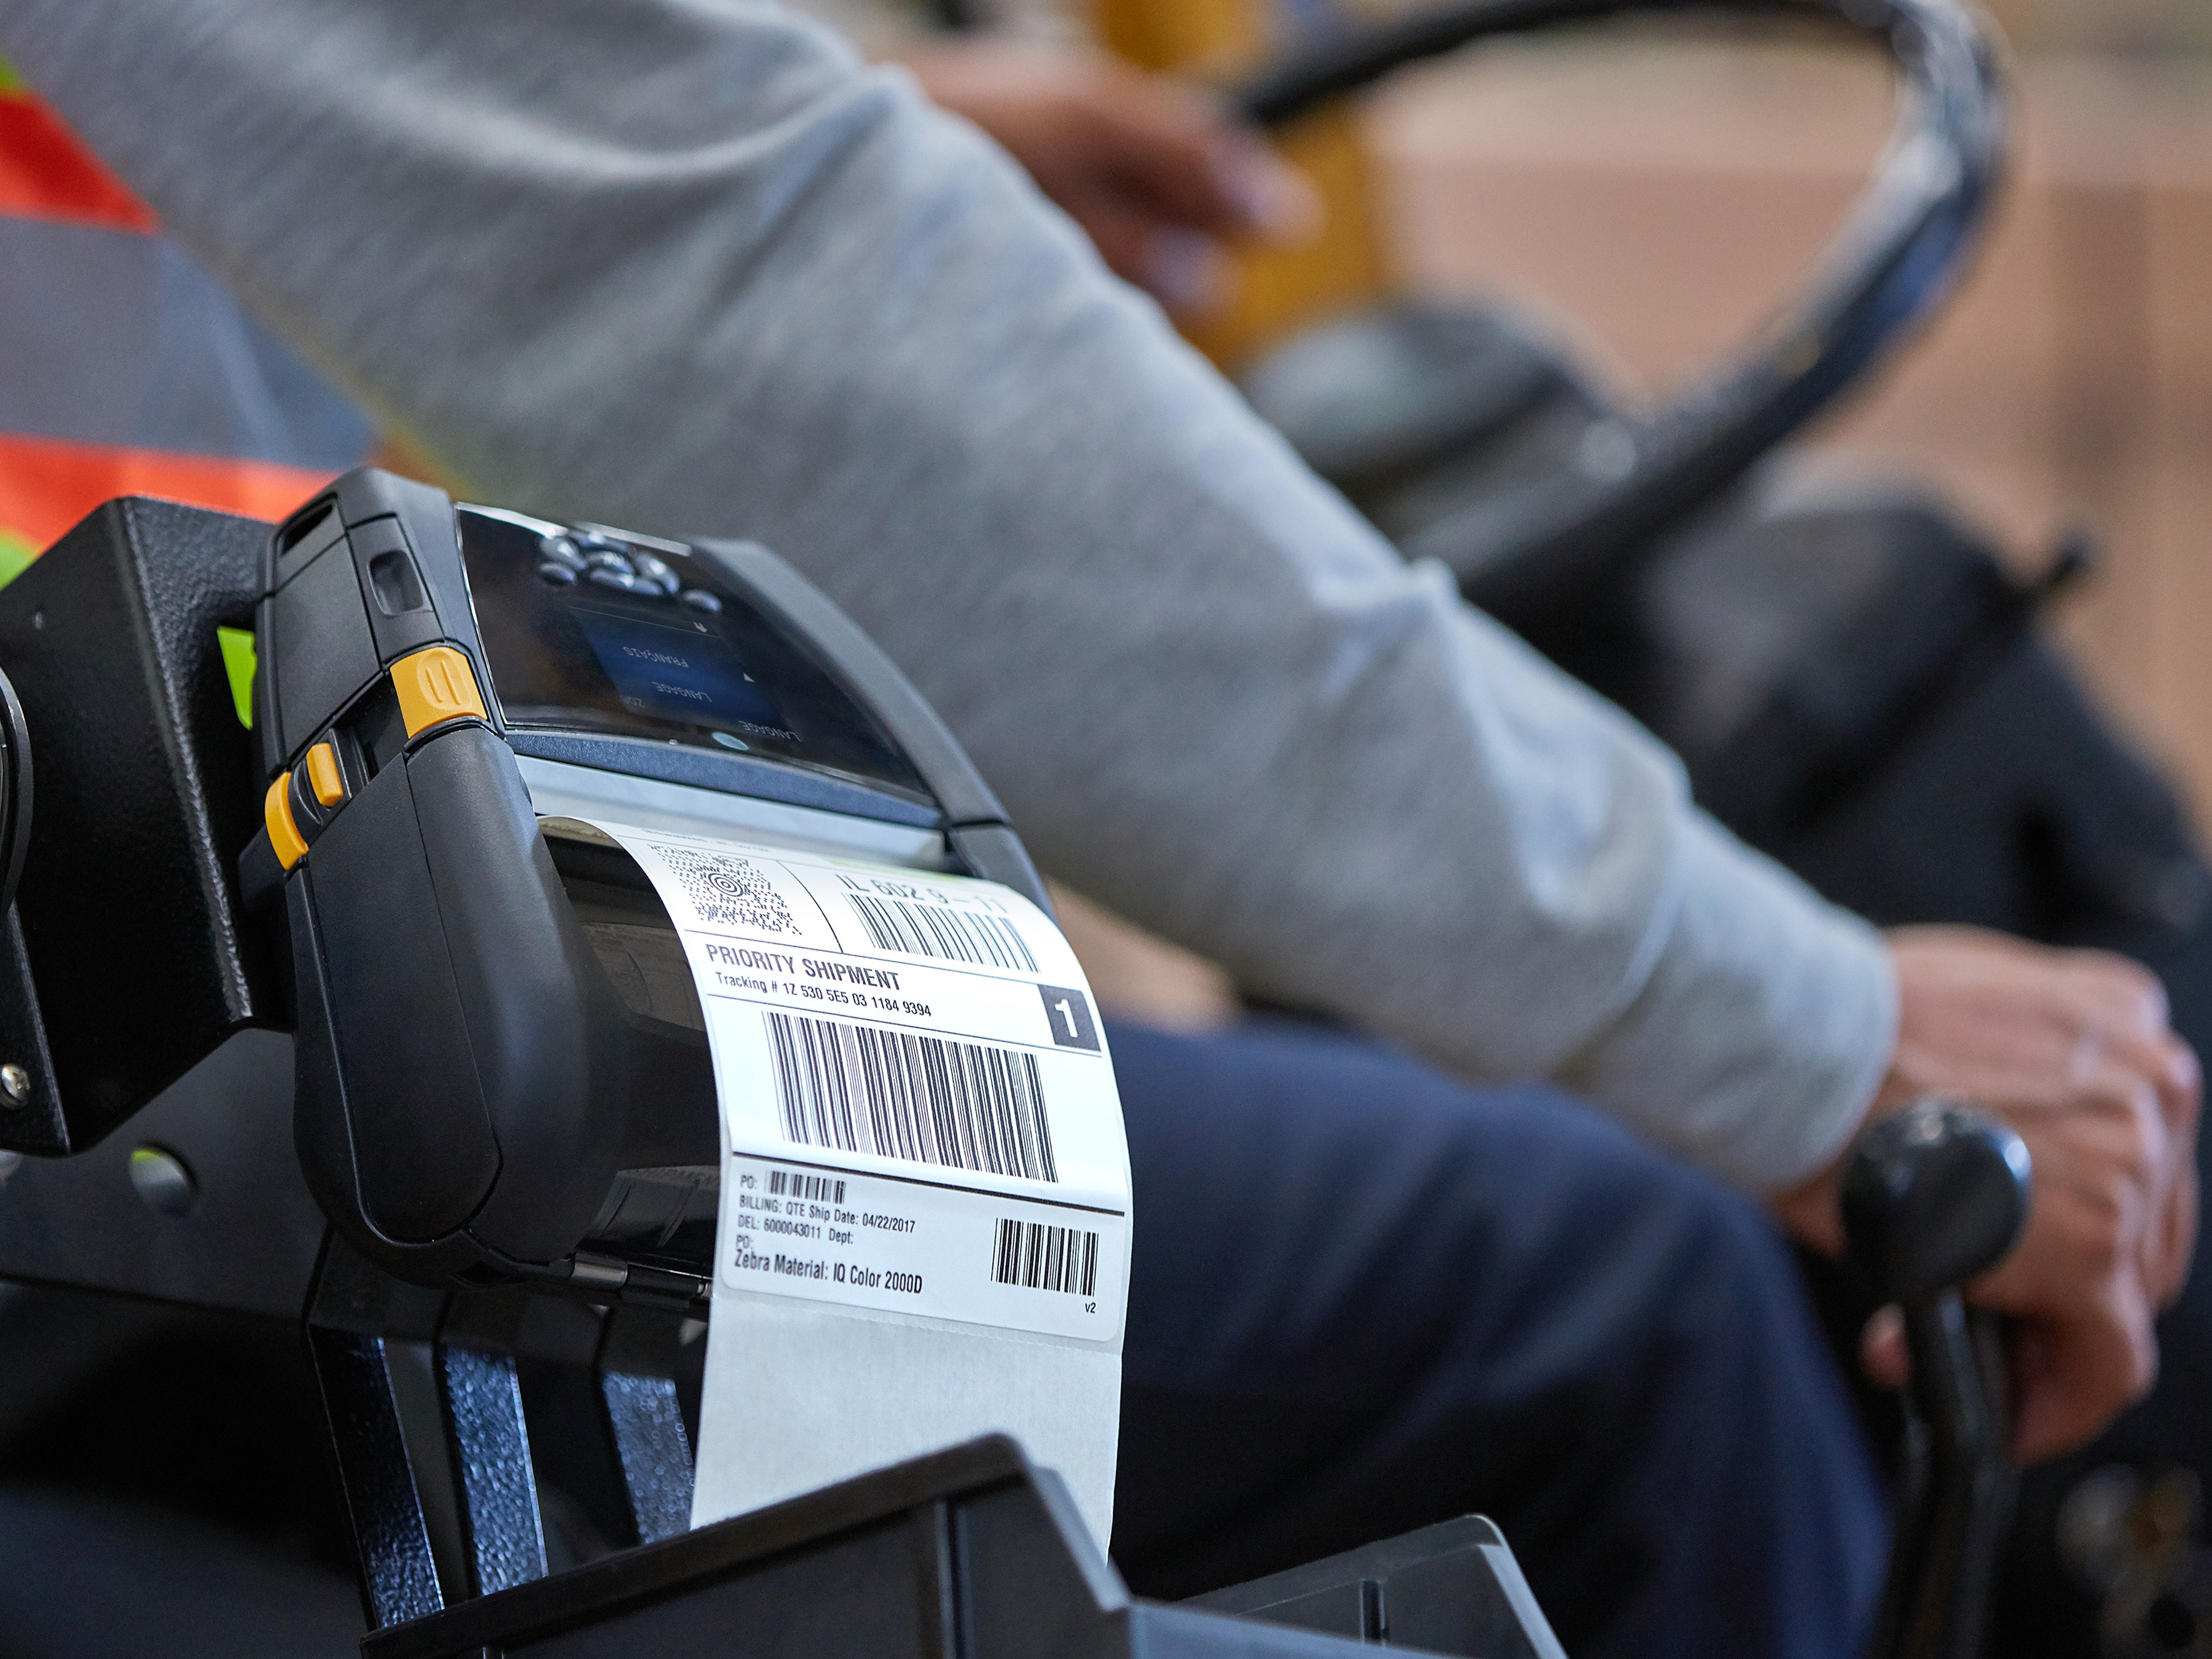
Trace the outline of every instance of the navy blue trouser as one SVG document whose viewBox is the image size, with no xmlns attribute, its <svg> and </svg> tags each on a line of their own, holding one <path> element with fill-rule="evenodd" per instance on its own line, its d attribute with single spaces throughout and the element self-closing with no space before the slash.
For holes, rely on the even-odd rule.
<svg viewBox="0 0 2212 1659">
<path fill-rule="evenodd" d="M 1756 1208 L 1558 1094 L 1539 1088 L 1470 1090 L 1359 1039 L 1285 1023 L 1200 1038 L 1109 1027 L 1131 1145 L 1136 1221 L 1114 1555 L 1136 1589 L 1170 1598 L 1230 1583 L 1472 1510 L 1499 1522 L 1573 1659 L 1857 1659 L 1878 1598 L 1888 1528 L 1881 1487 L 1790 1253 Z"/>
</svg>

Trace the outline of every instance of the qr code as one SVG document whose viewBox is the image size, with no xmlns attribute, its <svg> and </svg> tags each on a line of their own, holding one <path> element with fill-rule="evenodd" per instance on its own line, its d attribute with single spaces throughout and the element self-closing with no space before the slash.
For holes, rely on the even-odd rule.
<svg viewBox="0 0 2212 1659">
<path fill-rule="evenodd" d="M 786 901 L 751 862 L 738 856 L 656 844 L 656 848 L 682 884 L 702 924 L 724 926 L 769 933 L 798 933 L 800 930 Z"/>
</svg>

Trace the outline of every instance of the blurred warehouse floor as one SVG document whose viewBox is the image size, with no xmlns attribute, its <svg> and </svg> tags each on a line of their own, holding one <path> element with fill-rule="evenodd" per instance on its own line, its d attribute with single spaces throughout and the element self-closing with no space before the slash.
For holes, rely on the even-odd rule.
<svg viewBox="0 0 2212 1659">
<path fill-rule="evenodd" d="M 2015 62 L 2018 118 L 2013 183 L 1971 283 L 1906 360 L 1820 429 L 1817 438 L 1935 477 L 2032 562 L 2069 518 L 2086 511 L 2109 536 L 2105 576 L 2067 610 L 2064 629 L 2113 707 L 2186 775 L 2202 817 L 2212 823 L 2212 68 L 2074 57 Z M 1864 179 L 1890 124 L 1887 72 L 1844 48 L 1618 40 L 1514 44 L 1402 78 L 1376 102 L 1370 128 L 1385 235 L 1403 285 L 1432 293 L 1521 292 L 1571 318 L 1627 377 L 1653 387 L 1713 360 L 1801 277 Z"/>
</svg>

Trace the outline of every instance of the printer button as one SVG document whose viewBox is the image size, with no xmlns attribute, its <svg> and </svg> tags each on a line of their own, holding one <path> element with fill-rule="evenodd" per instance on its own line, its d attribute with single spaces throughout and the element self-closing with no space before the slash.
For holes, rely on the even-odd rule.
<svg viewBox="0 0 2212 1659">
<path fill-rule="evenodd" d="M 672 568 L 655 556 L 641 551 L 632 554 L 632 562 L 637 578 L 665 594 L 674 594 L 681 585 L 680 580 Z"/>
<path fill-rule="evenodd" d="M 343 804 L 346 797 L 346 787 L 334 745 L 325 740 L 311 746 L 305 758 L 307 781 L 314 799 L 325 809 Z"/>
<path fill-rule="evenodd" d="M 288 771 L 274 780 L 264 797 L 264 822 L 271 847 L 282 868 L 289 872 L 307 852 L 307 844 L 298 827 L 289 799 L 291 774 Z"/>
<path fill-rule="evenodd" d="M 391 677 L 399 702 L 403 723 L 410 739 L 439 725 L 465 717 L 488 721 L 488 710 L 467 658 L 453 647 L 441 645 L 417 651 L 392 665 Z"/>
</svg>

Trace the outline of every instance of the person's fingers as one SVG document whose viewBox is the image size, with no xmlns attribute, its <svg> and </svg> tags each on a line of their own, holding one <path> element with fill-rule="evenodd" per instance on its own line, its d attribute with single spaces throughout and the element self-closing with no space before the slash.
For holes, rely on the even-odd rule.
<svg viewBox="0 0 2212 1659">
<path fill-rule="evenodd" d="M 2115 1087 L 2113 1072 L 2124 1078 L 2136 1115 L 2155 1112 L 2156 1125 L 2142 1125 L 2141 1176 L 2154 1212 L 2140 1239 L 2142 1285 L 2154 1306 L 2169 1304 L 2185 1285 L 2193 1251 L 2197 1203 L 2195 1148 L 2201 1109 L 2201 1073 L 2194 1052 L 2167 1029 L 2168 1005 L 2163 988 L 2154 975 L 2133 963 L 2102 952 L 2069 952 L 2060 960 L 2079 1029 L 2074 1085 L 2109 1095 Z"/>
<path fill-rule="evenodd" d="M 2185 1158 L 2180 1177 L 2175 1182 L 2160 1223 L 2166 1258 L 2165 1273 L 2148 1282 L 2154 1305 L 2163 1310 L 2172 1305 L 2186 1286 L 2193 1261 L 2200 1200 L 2199 1184 L 2193 1155 Z"/>
<path fill-rule="evenodd" d="M 2093 1019 L 2116 1027 L 2125 1027 L 2147 1034 L 2162 1033 L 2167 1027 L 2170 1011 L 2162 983 L 2151 972 L 2128 958 L 2101 951 L 2077 950 L 2057 953 L 2058 960 Z"/>
<path fill-rule="evenodd" d="M 1112 198 L 1086 198 L 1072 204 L 1068 210 L 1115 274 L 1146 290 L 1172 312 L 1201 313 L 1220 300 L 1226 289 L 1230 268 L 1226 252 L 1214 239 L 1199 232 L 1163 226 L 1158 220 Z"/>
<path fill-rule="evenodd" d="M 1279 244 L 1291 246 L 1310 242 L 1321 231 L 1327 213 L 1320 191 L 1305 174 L 1285 162 L 1272 149 L 1255 140 L 1237 144 L 1216 156 L 1213 165 L 1217 182 L 1226 193 L 1239 202 L 1251 233 Z"/>
<path fill-rule="evenodd" d="M 1317 191 L 1217 99 L 1188 84 L 1135 70 L 1096 54 L 991 41 L 966 40 L 911 54 L 907 65 L 934 102 L 975 122 L 1028 170 L 1037 186 L 1089 233 L 1109 266 L 1179 311 L 1198 311 L 1219 297 L 1227 283 L 1223 243 L 1257 237 L 1279 241 L 1304 240 L 1318 229 L 1322 214 Z"/>
<path fill-rule="evenodd" d="M 2187 1278 L 2194 1238 L 2196 1201 L 2195 1149 L 2199 1107 L 2195 1057 L 2186 1045 L 2165 1032 L 2114 1026 L 2100 1034 L 2103 1048 L 2089 1066 L 2096 1077 L 2086 1085 L 2106 1095 L 2125 1093 L 2140 1140 L 2137 1174 L 2150 1200 L 2152 1213 L 2141 1237 L 2142 1274 L 2153 1304 L 2163 1306 L 2179 1294 Z"/>
<path fill-rule="evenodd" d="M 2083 1443 L 2151 1385 L 2157 1366 L 2151 1297 L 2145 1273 L 2143 1237 L 2160 1221 L 2150 1188 L 2166 1143 L 2163 1121 L 2147 1085 L 2124 1067 L 2105 1066 L 2079 1080 L 2075 1109 L 2064 1114 L 2032 1115 L 2018 1122 L 2035 1161 L 2037 1177 L 2029 1234 L 2015 1254 L 1970 1289 L 1974 1299 L 2019 1315 L 2026 1324 L 2017 1358 L 2017 1448 L 2023 1459 L 2045 1458 Z"/>
<path fill-rule="evenodd" d="M 2033 1463 L 2076 1449 L 2094 1437 L 2121 1409 L 2148 1390 L 2156 1376 L 2157 1352 L 2148 1305 L 2131 1292 L 2132 1276 L 2114 1279 L 2111 1296 L 2056 1317 L 2030 1322 L 2018 1333 L 2013 1346 L 2014 1396 L 2014 1452 L 2020 1462 Z"/>
<path fill-rule="evenodd" d="M 1218 307 L 1229 295 L 1232 272 L 1231 262 L 1221 244 L 1205 234 L 1186 229 L 1163 228 L 1153 231 L 1145 248 L 1137 281 L 1171 311 L 1200 315 Z"/>
<path fill-rule="evenodd" d="M 1859 1346 L 1861 1367 L 1866 1377 L 1878 1388 L 1893 1390 L 1903 1389 L 1910 1378 L 1911 1365 L 1901 1310 L 1893 1304 L 1879 1309 L 1863 1327 Z"/>
<path fill-rule="evenodd" d="M 2187 1043 L 2169 1033 L 2160 1046 L 2165 1068 L 2160 1088 L 2160 1103 L 2168 1127 L 2173 1178 L 2156 1229 L 2162 1268 L 2149 1274 L 2148 1283 L 2154 1302 L 2160 1307 L 2170 1306 L 2186 1285 L 2194 1255 L 2200 1199 L 2196 1148 L 2201 1127 L 2202 1083 L 2197 1057 Z"/>
<path fill-rule="evenodd" d="M 2014 1461 L 2025 1466 L 2036 1461 L 2040 1447 L 2053 1439 L 2053 1420 L 2065 1415 L 2057 1403 L 2058 1389 L 2053 1356 L 2054 1337 L 2043 1324 L 2022 1320 L 2014 1327 L 2008 1346 L 2010 1368 L 2010 1396 L 2013 1414 L 2010 1451 Z"/>
<path fill-rule="evenodd" d="M 1098 173 L 1095 183 L 1171 224 L 1224 236 L 1253 236 L 1285 240 L 1311 234 L 1319 220 L 1319 204 L 1311 186 L 1255 135 L 1235 125 L 1218 106 L 1188 88 L 1152 79 L 1117 76 L 1101 81 L 1080 107 L 1085 151 Z"/>
<path fill-rule="evenodd" d="M 1849 1152 L 1797 1186 L 1768 1196 L 1770 1208 L 1786 1231 L 1822 1254 L 1832 1257 L 1842 1255 L 1845 1244 L 1839 1208 L 1839 1193 L 1844 1166 Z"/>
<path fill-rule="evenodd" d="M 1198 100 L 1175 97 L 1167 88 L 1116 76 L 1100 81 L 1079 107 L 1090 153 L 1103 172 L 1101 182 L 1117 189 L 1135 203 L 1178 223 L 1225 234 L 1244 228 L 1243 204 L 1223 187 L 1214 171 L 1216 153 L 1238 145 L 1242 137 L 1215 120 Z"/>
<path fill-rule="evenodd" d="M 1108 266 L 1126 280 L 1145 287 L 1145 260 L 1157 223 L 1150 216 L 1134 211 L 1109 198 L 1086 197 L 1061 204 L 1092 242 Z"/>
<path fill-rule="evenodd" d="M 2083 1282 L 2100 1283 L 2124 1273 L 2148 1285 L 2157 1282 L 2163 1266 L 2153 1245 L 2173 1182 L 2171 1140 L 2154 1091 L 2129 1068 L 2106 1066 L 2077 1080 L 2074 1109 L 2062 1116 L 2031 1117 L 2017 1124 L 2029 1146 L 2038 1184 L 2031 1192 L 2032 1222 L 2037 1208 L 2049 1219 L 2048 1234 L 2068 1247 L 2067 1262 Z"/>
<path fill-rule="evenodd" d="M 2024 1327 L 2014 1342 L 2014 1455 L 2026 1463 L 2068 1451 L 2094 1436 L 2117 1411 L 2147 1389 L 2154 1376 L 2155 1354 L 2146 1318 L 2119 1342 L 2034 1322 Z M 1883 1389 L 1902 1389 L 1911 1379 L 1911 1360 L 1900 1310 L 1892 1304 L 1877 1310 L 1863 1329 L 1859 1346 L 1861 1367 L 1870 1382 Z"/>
</svg>

